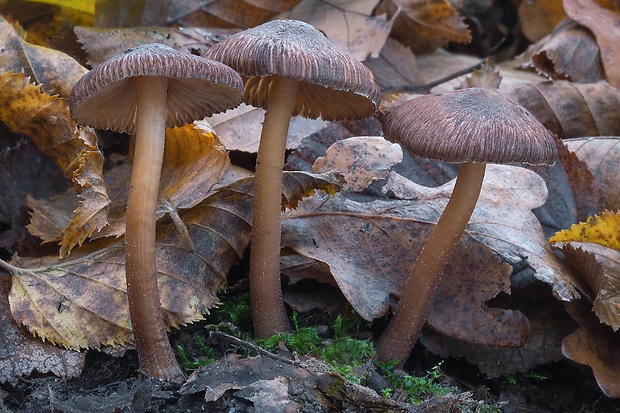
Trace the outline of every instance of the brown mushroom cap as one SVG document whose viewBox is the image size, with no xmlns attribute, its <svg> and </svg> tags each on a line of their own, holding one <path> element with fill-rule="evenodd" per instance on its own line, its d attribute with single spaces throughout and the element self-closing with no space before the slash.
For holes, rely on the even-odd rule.
<svg viewBox="0 0 620 413">
<path fill-rule="evenodd" d="M 246 82 L 245 89 L 244 102 L 250 105 L 266 108 L 266 98 L 274 75 L 300 81 L 298 95 L 293 114 L 309 118 L 321 117 L 326 120 L 352 119 L 369 117 L 374 113 L 380 102 L 380 93 L 371 71 L 360 62 L 352 58 L 342 50 L 336 47 L 319 31 L 309 24 L 295 20 L 280 19 L 268 22 L 236 34 L 215 45 L 206 52 L 205 57 L 223 62 L 241 74 Z"/>
<path fill-rule="evenodd" d="M 70 96 L 70 115 L 80 123 L 97 128 L 129 133 L 135 132 L 136 89 L 132 78 L 139 76 L 163 76 L 169 78 L 167 104 L 166 127 L 180 126 L 236 106 L 241 102 L 243 86 L 243 81 L 235 71 L 221 63 L 193 55 L 183 54 L 163 44 L 146 44 L 131 49 L 96 66 L 73 86 Z"/>
<path fill-rule="evenodd" d="M 542 125 L 534 116 L 523 107 L 495 89 L 471 88 L 440 94 L 424 95 L 404 103 L 386 116 L 383 126 L 386 139 L 401 144 L 412 154 L 441 161 L 459 163 L 469 162 L 488 163 L 520 163 L 538 165 L 553 164 L 557 157 L 557 148 L 553 134 Z"/>
</svg>

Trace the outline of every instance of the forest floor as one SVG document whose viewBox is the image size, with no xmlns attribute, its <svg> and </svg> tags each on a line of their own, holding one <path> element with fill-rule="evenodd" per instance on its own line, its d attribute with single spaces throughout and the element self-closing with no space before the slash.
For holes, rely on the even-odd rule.
<svg viewBox="0 0 620 413">
<path fill-rule="evenodd" d="M 259 346 L 250 338 L 249 322 L 239 313 L 247 310 L 247 305 L 232 315 L 236 325 L 229 324 L 231 306 L 224 306 L 225 311 L 215 311 L 206 321 L 188 326 L 171 334 L 171 342 L 176 349 L 181 363 L 190 377 L 183 386 L 162 384 L 149 379 L 139 372 L 136 352 L 129 350 L 114 355 L 88 350 L 82 374 L 78 378 L 64 379 L 47 376 L 33 376 L 13 384 L 4 383 L 0 389 L 0 413 L 21 412 L 75 413 L 80 412 L 306 412 L 497 412 L 515 413 L 536 412 L 620 412 L 620 403 L 604 397 L 589 370 L 565 361 L 547 365 L 527 374 L 491 379 L 485 378 L 475 367 L 463 360 L 451 359 L 443 360 L 417 345 L 404 369 L 418 382 L 409 381 L 406 388 L 395 388 L 394 382 L 367 357 L 360 357 L 361 362 L 350 359 L 354 367 L 345 373 L 312 356 L 303 356 L 288 350 L 299 344 L 281 341 L 271 352 Z M 301 315 L 293 320 L 299 332 L 317 332 L 322 343 L 335 343 L 334 328 L 323 322 L 328 317 L 314 313 Z M 356 357 L 359 350 L 355 343 L 372 343 L 372 326 L 368 326 L 349 336 L 363 338 L 341 346 L 337 350 Z M 303 342 L 311 339 L 299 335 Z"/>
</svg>

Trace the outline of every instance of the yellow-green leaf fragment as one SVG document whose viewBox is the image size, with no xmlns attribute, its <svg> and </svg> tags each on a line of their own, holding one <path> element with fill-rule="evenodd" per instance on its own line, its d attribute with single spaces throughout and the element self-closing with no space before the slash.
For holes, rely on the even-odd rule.
<svg viewBox="0 0 620 413">
<path fill-rule="evenodd" d="M 588 218 L 586 222 L 572 225 L 570 229 L 559 231 L 554 236 L 549 239 L 549 243 L 572 242 L 587 242 L 602 245 L 616 250 L 620 250 L 620 214 L 608 211 L 604 211 L 601 216 L 592 216 Z"/>
</svg>

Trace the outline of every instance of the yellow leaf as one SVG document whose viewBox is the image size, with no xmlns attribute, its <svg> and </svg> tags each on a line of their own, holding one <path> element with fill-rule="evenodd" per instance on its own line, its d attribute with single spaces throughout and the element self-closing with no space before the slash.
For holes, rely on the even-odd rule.
<svg viewBox="0 0 620 413">
<path fill-rule="evenodd" d="M 620 214 L 608 211 L 604 211 L 602 216 L 589 217 L 586 222 L 572 225 L 570 229 L 557 232 L 554 236 L 549 239 L 549 243 L 572 242 L 587 242 L 602 245 L 616 250 L 620 250 Z"/>
<path fill-rule="evenodd" d="M 95 0 L 33 0 L 39 3 L 43 3 L 48 4 L 55 5 L 63 7 L 68 7 L 80 11 L 91 14 L 95 14 Z"/>
</svg>

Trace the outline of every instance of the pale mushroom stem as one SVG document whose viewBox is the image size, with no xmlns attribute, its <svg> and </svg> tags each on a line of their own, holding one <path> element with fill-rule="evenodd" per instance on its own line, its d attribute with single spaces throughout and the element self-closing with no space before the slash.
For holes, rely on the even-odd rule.
<svg viewBox="0 0 620 413">
<path fill-rule="evenodd" d="M 298 82 L 275 75 L 269 93 L 266 111 L 257 158 L 254 188 L 254 203 L 250 261 L 250 294 L 255 334 L 259 338 L 265 338 L 278 333 L 290 331 L 290 326 L 282 298 L 280 267 L 282 188 L 283 171 L 288 129 L 297 94 Z"/>
<path fill-rule="evenodd" d="M 155 244 L 156 238 L 156 211 L 164 149 L 166 114 L 167 77 L 136 77 L 137 93 L 136 144 L 127 208 L 126 229 L 126 275 L 130 317 L 138 355 L 140 369 L 149 376 L 164 381 L 181 382 L 185 377 L 176 360 L 167 335 L 158 293 Z"/>
<path fill-rule="evenodd" d="M 377 354 L 380 361 L 389 361 L 397 359 L 401 365 L 405 362 L 414 346 L 423 325 L 441 274 L 450 256 L 457 244 L 473 212 L 479 196 L 486 168 L 486 163 L 470 163 L 461 164 L 452 195 L 445 209 L 418 257 L 410 273 L 393 317 L 379 339 L 377 347 Z"/>
</svg>

